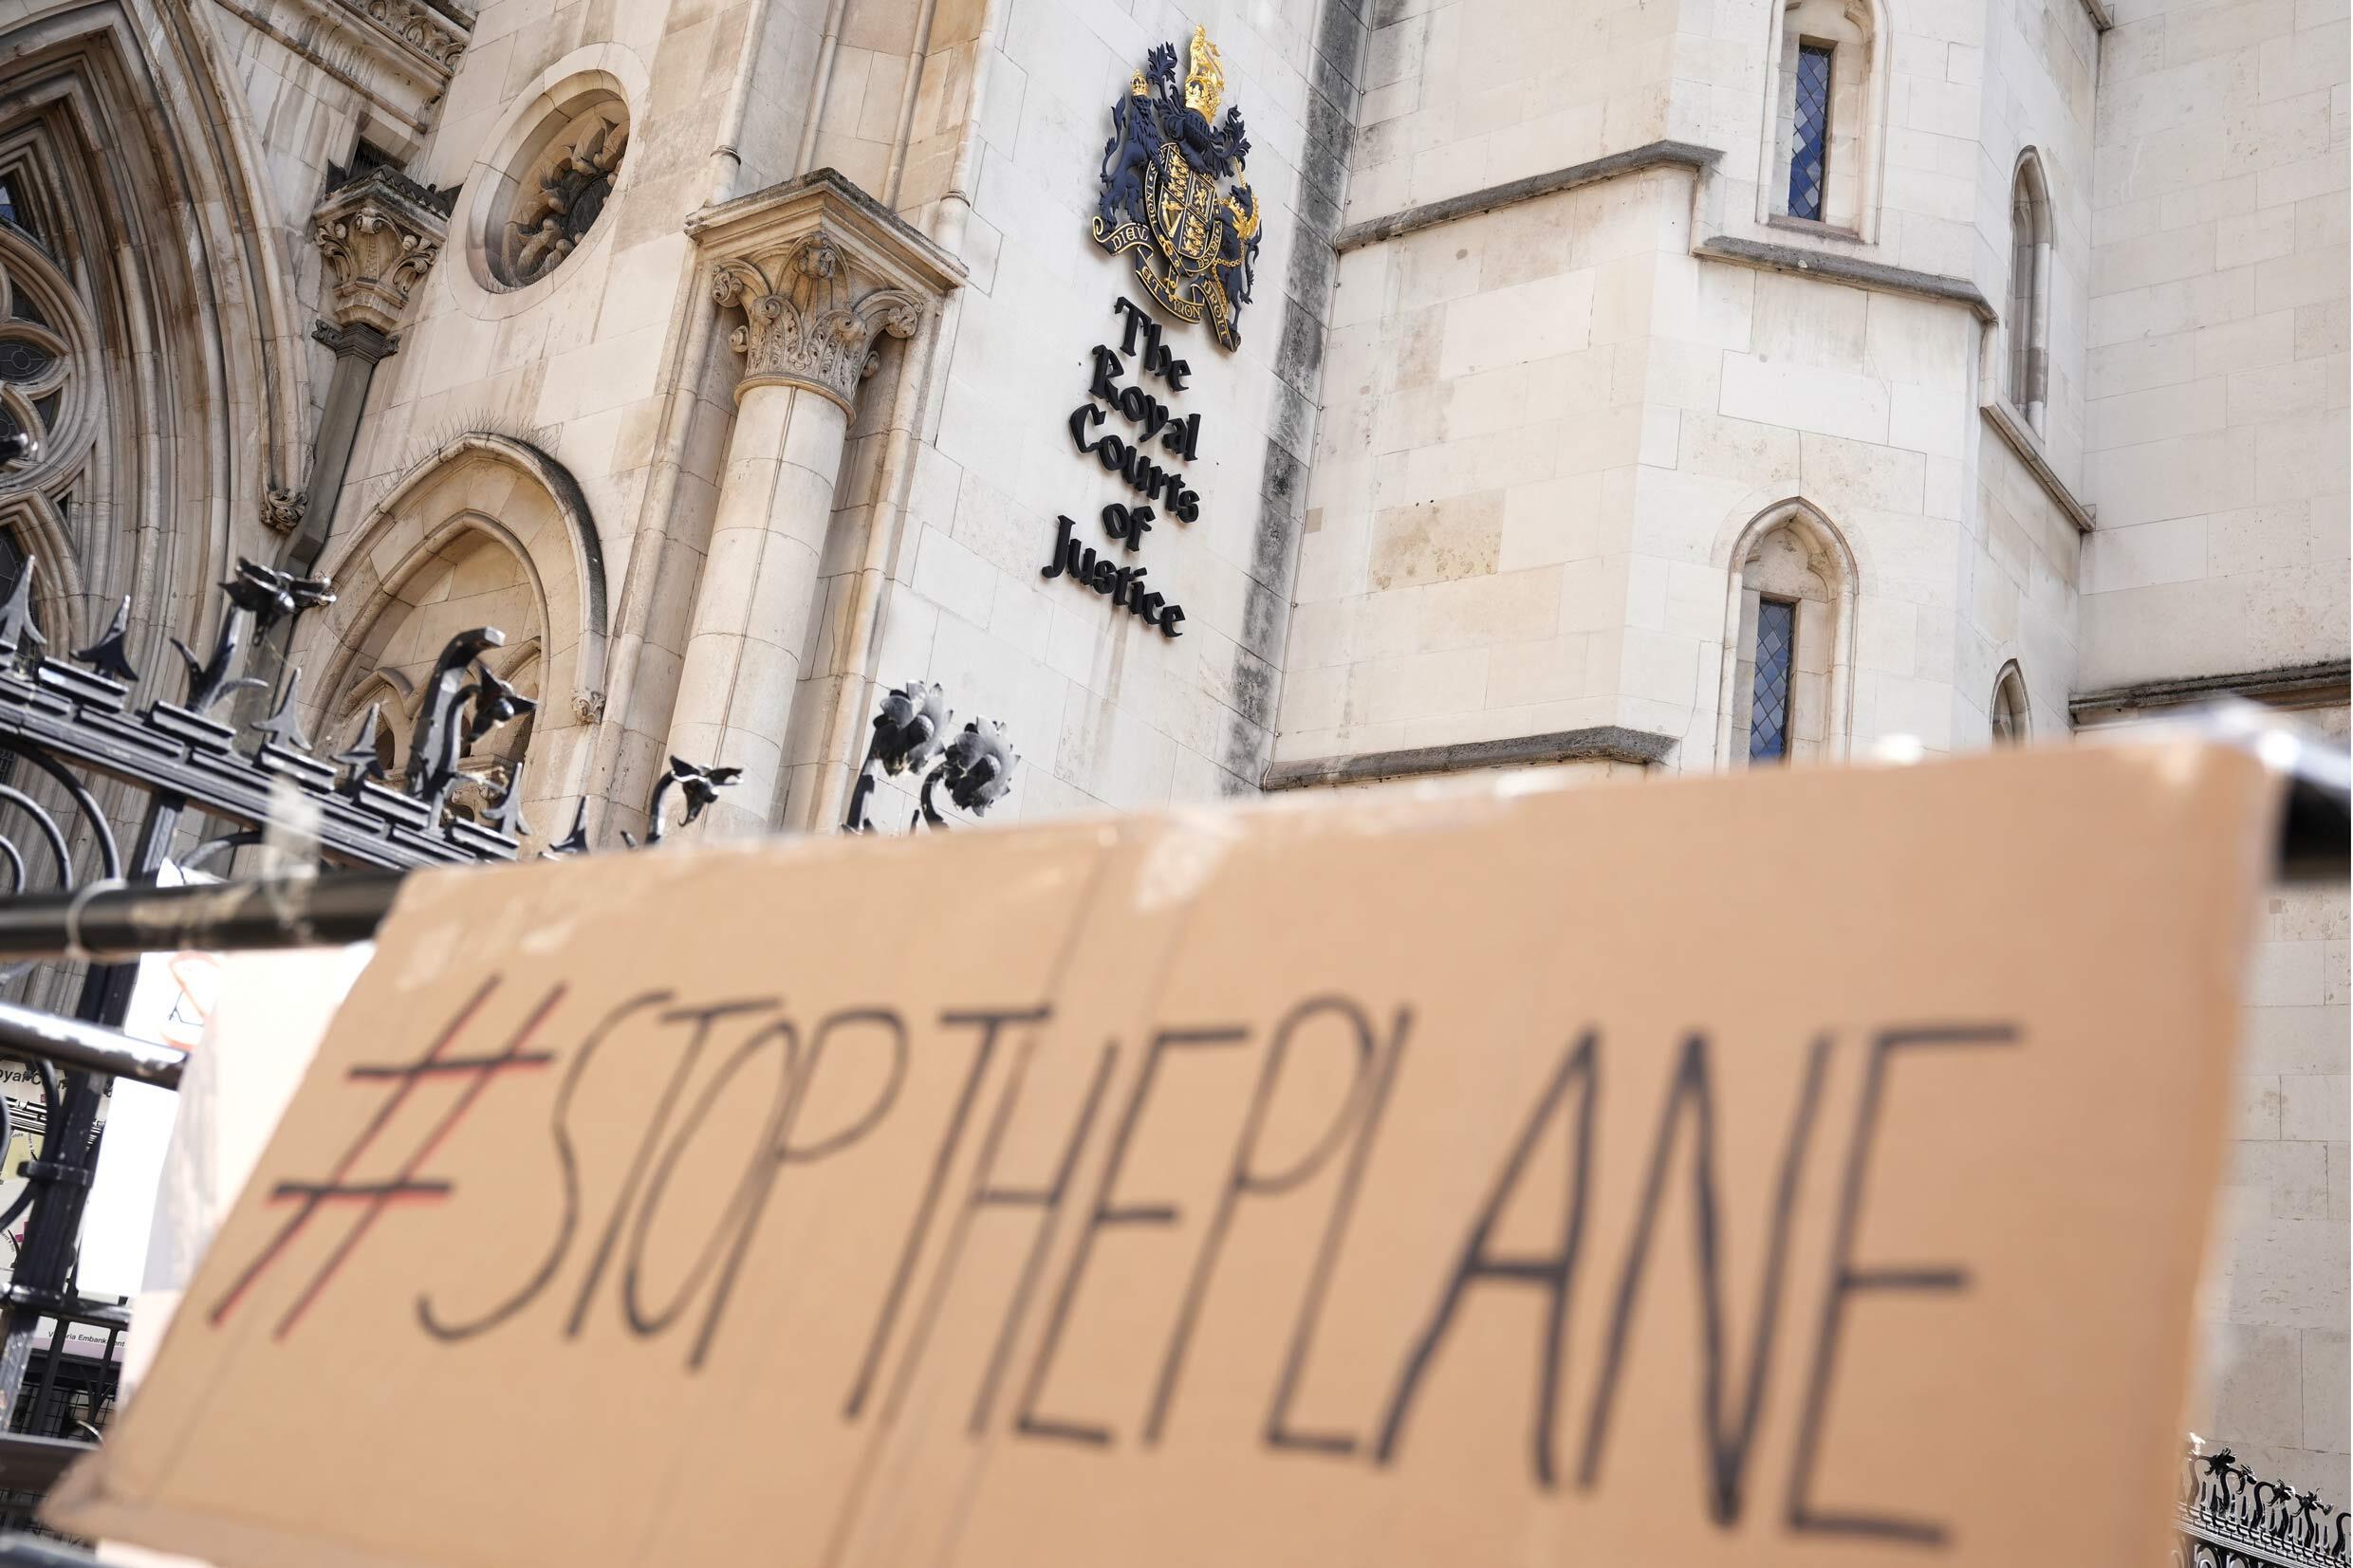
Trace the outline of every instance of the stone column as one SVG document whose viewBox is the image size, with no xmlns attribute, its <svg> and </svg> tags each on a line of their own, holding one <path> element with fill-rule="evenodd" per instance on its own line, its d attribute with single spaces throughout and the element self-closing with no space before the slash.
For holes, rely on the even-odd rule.
<svg viewBox="0 0 2353 1568">
<path fill-rule="evenodd" d="M 819 579 L 833 517 L 836 483 L 861 385 L 877 366 L 875 348 L 882 334 L 909 339 L 936 322 L 938 301 L 961 270 L 928 242 L 828 170 L 698 212 L 688 224 L 708 256 L 716 304 L 742 317 L 729 342 L 743 360 L 736 407 L 670 728 L 670 751 L 695 764 L 741 767 L 737 786 L 706 817 L 710 833 L 765 832 L 776 819 L 786 736 L 820 616 Z"/>
<path fill-rule="evenodd" d="M 337 355 L 306 491 L 272 493 L 264 506 L 266 522 L 289 533 L 279 564 L 306 574 L 324 551 L 376 365 L 398 349 L 397 329 L 415 289 L 432 267 L 446 236 L 448 219 L 456 193 L 421 186 L 393 170 L 380 166 L 335 184 L 314 212 L 314 239 L 324 256 L 331 284 L 328 319 L 318 323 L 313 335 Z"/>
</svg>

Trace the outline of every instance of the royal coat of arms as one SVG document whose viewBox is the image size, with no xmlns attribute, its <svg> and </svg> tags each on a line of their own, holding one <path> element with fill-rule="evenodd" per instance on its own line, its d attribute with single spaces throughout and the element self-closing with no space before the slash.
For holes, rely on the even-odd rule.
<svg viewBox="0 0 2353 1568">
<path fill-rule="evenodd" d="M 1113 109 L 1114 131 L 1104 152 L 1099 212 L 1092 223 L 1093 238 L 1114 256 L 1136 251 L 1135 272 L 1141 286 L 1176 318 L 1190 323 L 1207 317 L 1220 344 L 1231 352 L 1240 341 L 1236 322 L 1242 304 L 1251 299 L 1251 273 L 1259 247 L 1260 213 L 1243 170 L 1249 147 L 1239 109 L 1228 108 L 1222 122 L 1214 121 L 1224 88 L 1222 63 L 1204 28 L 1195 28 L 1189 72 L 1178 88 L 1175 47 L 1157 46 Z"/>
</svg>

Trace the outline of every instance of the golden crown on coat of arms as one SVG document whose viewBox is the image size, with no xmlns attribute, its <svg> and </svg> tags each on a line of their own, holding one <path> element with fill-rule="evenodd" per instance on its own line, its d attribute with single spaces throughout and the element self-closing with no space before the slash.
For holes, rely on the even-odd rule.
<svg viewBox="0 0 2353 1568">
<path fill-rule="evenodd" d="M 1113 256 L 1134 255 L 1137 283 L 1174 318 L 1188 323 L 1208 319 L 1218 343 L 1230 352 L 1240 345 L 1237 318 L 1251 292 L 1261 231 L 1260 211 L 1245 172 L 1250 145 L 1239 109 L 1224 108 L 1225 72 L 1220 52 L 1200 25 L 1190 39 L 1190 66 L 1179 79 L 1179 52 L 1173 43 L 1157 44 L 1112 109 L 1113 133 L 1103 148 L 1099 205 L 1088 229 L 1095 241 Z"/>
<path fill-rule="evenodd" d="M 1185 83 L 1184 102 L 1207 119 L 1213 118 L 1222 100 L 1225 79 L 1220 52 L 1208 37 L 1205 27 L 1196 25 L 1190 46 L 1191 65 Z"/>
</svg>

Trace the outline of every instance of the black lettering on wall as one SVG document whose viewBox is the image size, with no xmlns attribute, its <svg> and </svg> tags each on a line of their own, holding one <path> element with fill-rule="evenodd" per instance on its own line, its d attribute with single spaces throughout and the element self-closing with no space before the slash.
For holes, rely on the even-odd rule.
<svg viewBox="0 0 2353 1568">
<path fill-rule="evenodd" d="M 1813 1480 L 1849 1299 L 1868 1291 L 1959 1291 L 1967 1286 L 1967 1273 L 1957 1265 L 1857 1268 L 1852 1254 L 1862 1217 L 1865 1177 L 1891 1061 L 1895 1051 L 1926 1047 L 1967 1047 L 2015 1043 L 2019 1033 L 2012 1024 L 1924 1026 L 1882 1031 L 1873 1041 L 1843 1180 L 1830 1263 L 1831 1278 L 1822 1310 L 1789 1477 L 1786 1518 L 1790 1532 L 1878 1540 L 1932 1548 L 1947 1545 L 1951 1533 L 1941 1522 L 1820 1508 L 1812 1500 Z"/>
<path fill-rule="evenodd" d="M 1110 1227 L 1174 1225 L 1178 1213 L 1172 1204 L 1121 1203 L 1112 1196 L 1131 1140 L 1157 1078 L 1159 1062 L 1166 1050 L 1238 1044 L 1247 1040 L 1247 1030 L 1239 1026 L 1158 1031 L 1148 1044 L 1135 1085 L 1114 1132 L 1093 1206 L 1053 1302 L 1016 1412 L 1015 1429 L 1026 1435 L 1105 1446 L 1113 1439 L 1108 1426 L 1036 1414 L 1036 1404 L 1050 1369 L 1067 1316 L 1084 1277 L 1097 1234 Z"/>
<path fill-rule="evenodd" d="M 559 1271 L 571 1243 L 579 1217 L 580 1175 L 578 1153 L 567 1125 L 570 1105 L 580 1080 L 595 1060 L 603 1042 L 621 1023 L 642 1010 L 670 1002 L 674 992 L 663 990 L 640 993 L 618 1005 L 589 1031 L 566 1070 L 550 1111 L 549 1127 L 563 1189 L 563 1210 L 555 1236 L 541 1264 L 511 1296 L 467 1322 L 444 1322 L 426 1295 L 420 1294 L 416 1306 L 419 1324 L 430 1337 L 445 1341 L 461 1341 L 498 1326 L 533 1301 Z"/>
<path fill-rule="evenodd" d="M 1510 1150 L 1421 1335 L 1410 1347 L 1386 1411 L 1373 1455 L 1377 1464 L 1391 1464 L 1400 1444 L 1410 1409 L 1440 1343 L 1449 1333 L 1471 1285 L 1491 1282 L 1537 1287 L 1548 1297 L 1545 1333 L 1538 1347 L 1536 1394 L 1531 1425 L 1531 1469 L 1542 1486 L 1555 1485 L 1554 1432 L 1569 1295 L 1581 1245 L 1588 1190 L 1593 1120 L 1599 1091 L 1598 1037 L 1589 1030 L 1568 1048 Z M 1571 1136 L 1566 1200 L 1558 1249 L 1531 1257 L 1496 1257 L 1490 1253 L 1490 1241 L 1540 1136 L 1560 1113 L 1573 1082 L 1579 1089 L 1577 1110 L 1564 1125 Z"/>
<path fill-rule="evenodd" d="M 1588 1490 L 1599 1479 L 1608 1426 L 1675 1147 L 1688 1112 L 1693 1234 L 1701 1306 L 1700 1423 L 1709 1473 L 1711 1515 L 1720 1527 L 1736 1524 L 1743 1502 L 1743 1485 L 1775 1340 L 1790 1227 L 1830 1045 L 1826 1035 L 1814 1042 L 1781 1154 L 1755 1323 L 1751 1333 L 1747 1374 L 1738 1411 L 1728 1421 L 1724 1407 L 1724 1345 L 1714 1119 L 1706 1035 L 1695 1033 L 1686 1039 L 1654 1142 L 1641 1200 L 1619 1282 L 1584 1435 L 1576 1484 Z"/>
</svg>

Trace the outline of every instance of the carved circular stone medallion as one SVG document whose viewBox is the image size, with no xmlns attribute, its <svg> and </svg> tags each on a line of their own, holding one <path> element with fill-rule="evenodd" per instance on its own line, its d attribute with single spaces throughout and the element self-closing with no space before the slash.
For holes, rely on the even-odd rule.
<svg viewBox="0 0 2353 1568">
<path fill-rule="evenodd" d="M 502 201 L 494 204 L 485 248 L 491 273 L 499 284 L 510 288 L 530 285 L 552 273 L 587 238 L 608 200 L 628 148 L 629 118 L 626 104 L 617 96 L 600 94 L 585 101 L 577 101 L 551 119 L 528 141 L 507 175 Z"/>
</svg>

